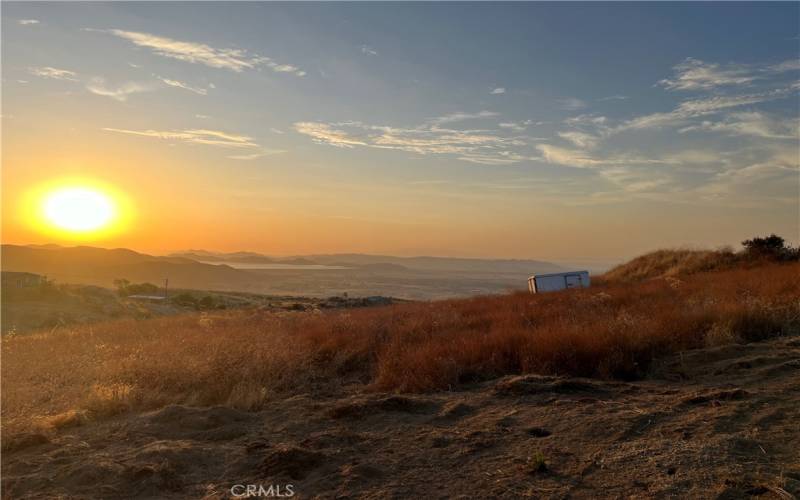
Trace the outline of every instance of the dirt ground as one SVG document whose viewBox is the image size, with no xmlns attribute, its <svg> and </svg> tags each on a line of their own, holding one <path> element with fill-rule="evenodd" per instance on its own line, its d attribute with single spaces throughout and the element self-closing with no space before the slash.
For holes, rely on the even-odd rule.
<svg viewBox="0 0 800 500">
<path fill-rule="evenodd" d="M 2 456 L 3 498 L 233 498 L 246 492 L 246 485 L 262 485 L 261 494 L 293 492 L 295 498 L 789 498 L 800 497 L 800 337 L 787 337 L 764 342 L 690 351 L 664 360 L 650 379 L 631 383 L 538 376 L 508 377 L 448 392 L 419 395 L 378 394 L 355 389 L 349 393 L 325 396 L 300 395 L 276 401 L 266 410 L 250 414 L 223 407 L 203 408 L 171 406 L 155 411 L 64 429 L 54 436 L 30 435 L 17 437 Z"/>
</svg>

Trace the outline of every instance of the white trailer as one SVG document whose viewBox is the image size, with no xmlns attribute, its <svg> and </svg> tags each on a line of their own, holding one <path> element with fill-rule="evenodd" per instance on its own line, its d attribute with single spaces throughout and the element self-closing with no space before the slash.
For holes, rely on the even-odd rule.
<svg viewBox="0 0 800 500">
<path fill-rule="evenodd" d="M 530 293 L 538 293 L 561 290 L 572 288 L 584 288 L 590 286 L 590 279 L 588 271 L 574 271 L 568 272 L 544 274 L 540 274 L 532 276 L 528 279 L 528 285 Z"/>
</svg>

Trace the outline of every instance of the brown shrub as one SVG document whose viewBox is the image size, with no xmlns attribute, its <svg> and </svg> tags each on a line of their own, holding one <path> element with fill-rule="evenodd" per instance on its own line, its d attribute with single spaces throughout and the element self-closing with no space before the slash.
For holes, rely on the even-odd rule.
<svg viewBox="0 0 800 500">
<path fill-rule="evenodd" d="M 26 430 L 32 417 L 46 417 L 72 411 L 98 418 L 129 410 L 151 409 L 174 403 L 197 405 L 225 405 L 256 411 L 274 398 L 296 393 L 328 394 L 352 385 L 380 390 L 417 392 L 443 389 L 504 375 L 531 373 L 629 379 L 644 375 L 655 357 L 719 342 L 756 340 L 800 331 L 800 264 L 772 264 L 756 268 L 692 274 L 679 282 L 657 279 L 636 284 L 613 282 L 591 288 L 535 295 L 525 293 L 312 314 L 242 311 L 107 323 L 2 339 L 2 417 L 5 430 Z"/>
</svg>

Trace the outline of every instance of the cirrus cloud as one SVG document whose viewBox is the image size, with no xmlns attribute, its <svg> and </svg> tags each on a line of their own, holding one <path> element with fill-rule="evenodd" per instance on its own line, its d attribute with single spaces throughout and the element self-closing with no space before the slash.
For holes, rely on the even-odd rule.
<svg viewBox="0 0 800 500">
<path fill-rule="evenodd" d="M 335 123 L 315 122 L 300 122 L 293 124 L 296 132 L 309 136 L 317 143 L 345 148 L 366 147 L 370 148 L 403 151 L 421 155 L 451 155 L 462 161 L 491 165 L 503 165 L 516 163 L 534 158 L 516 150 L 527 145 L 526 139 L 520 137 L 500 135 L 497 131 L 481 130 L 463 130 L 442 126 L 445 124 L 467 120 L 494 116 L 496 113 L 486 111 L 477 113 L 454 113 L 431 119 L 420 125 L 413 127 L 397 127 L 382 125 L 372 125 L 359 122 L 339 122 Z"/>
<path fill-rule="evenodd" d="M 91 31 L 111 34 L 128 41 L 137 46 L 149 49 L 156 55 L 215 68 L 230 70 L 236 72 L 255 69 L 261 66 L 265 66 L 279 73 L 289 73 L 298 76 L 305 76 L 305 72 L 293 65 L 279 63 L 267 57 L 251 53 L 243 49 L 223 48 L 216 48 L 204 43 L 184 41 L 174 39 L 149 33 L 114 29 L 96 29 L 86 28 L 87 31 Z"/>
<path fill-rule="evenodd" d="M 61 80 L 72 81 L 78 81 L 77 77 L 77 73 L 69 70 L 61 69 L 48 66 L 43 67 L 32 67 L 28 68 L 28 72 L 33 75 L 44 78 Z"/>
</svg>

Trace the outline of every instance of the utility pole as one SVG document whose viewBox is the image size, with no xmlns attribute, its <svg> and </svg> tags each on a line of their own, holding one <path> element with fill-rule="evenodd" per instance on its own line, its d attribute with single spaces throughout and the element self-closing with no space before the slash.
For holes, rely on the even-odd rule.
<svg viewBox="0 0 800 500">
<path fill-rule="evenodd" d="M 168 278 L 165 278 L 164 295 L 165 300 L 168 296 Z"/>
</svg>

